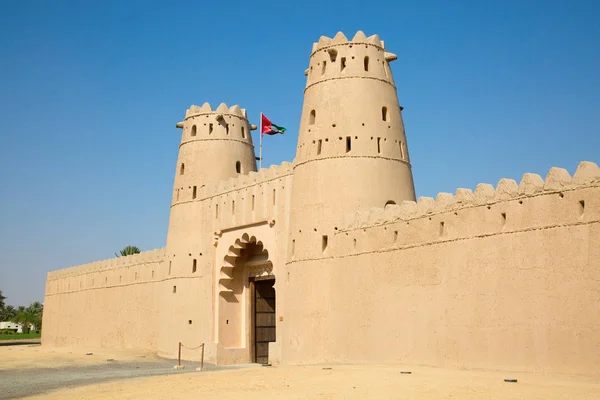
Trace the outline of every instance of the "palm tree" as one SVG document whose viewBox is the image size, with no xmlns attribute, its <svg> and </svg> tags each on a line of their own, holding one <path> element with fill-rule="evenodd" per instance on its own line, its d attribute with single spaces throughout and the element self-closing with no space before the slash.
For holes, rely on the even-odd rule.
<svg viewBox="0 0 600 400">
<path fill-rule="evenodd" d="M 0 288 L 0 311 L 1 311 L 5 308 L 5 304 L 4 299 L 5 301 L 6 297 L 2 295 L 2 291 Z"/>
<path fill-rule="evenodd" d="M 39 332 L 41 329 L 42 321 L 43 305 L 38 302 L 33 302 L 29 307 L 19 306 L 16 314 L 11 320 L 16 323 L 20 324 L 22 327 L 23 333 L 30 333 L 30 328 L 33 324 L 33 329 Z"/>
<path fill-rule="evenodd" d="M 139 248 L 137 246 L 133 246 L 129 245 L 128 246 L 121 250 L 120 251 L 120 255 L 117 253 L 115 253 L 116 258 L 117 257 L 122 256 L 126 256 L 140 253 L 141 252 Z"/>
<path fill-rule="evenodd" d="M 9 321 L 16 316 L 17 312 L 14 306 L 10 305 L 8 305 L 3 308 L 5 309 L 0 310 L 0 321 Z"/>
</svg>

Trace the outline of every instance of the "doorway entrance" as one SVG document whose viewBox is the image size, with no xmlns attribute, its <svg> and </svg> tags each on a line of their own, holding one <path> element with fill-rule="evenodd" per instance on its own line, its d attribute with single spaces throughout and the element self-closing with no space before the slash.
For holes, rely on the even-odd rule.
<svg viewBox="0 0 600 400">
<path fill-rule="evenodd" d="M 275 298 L 274 279 L 264 279 L 256 278 L 253 280 L 254 290 L 254 297 L 253 301 L 254 315 L 253 321 L 254 351 L 254 363 L 267 364 L 269 359 L 269 342 L 276 342 Z"/>
</svg>

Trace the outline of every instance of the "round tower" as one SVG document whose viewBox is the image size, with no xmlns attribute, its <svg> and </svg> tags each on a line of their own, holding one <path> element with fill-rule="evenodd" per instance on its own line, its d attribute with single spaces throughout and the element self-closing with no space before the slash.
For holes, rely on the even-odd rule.
<svg viewBox="0 0 600 400">
<path fill-rule="evenodd" d="M 214 111 L 207 102 L 202 107 L 192 106 L 186 112 L 185 119 L 175 126 L 182 129 L 182 135 L 174 178 L 173 193 L 164 261 L 159 275 L 161 288 L 157 300 L 162 303 L 161 327 L 157 345 L 159 354 L 169 357 L 177 356 L 177 343 L 181 342 L 188 346 L 195 346 L 200 342 L 210 344 L 212 340 L 212 320 L 214 245 L 214 219 L 211 208 L 211 201 L 219 182 L 256 170 L 256 158 L 251 133 L 256 127 L 248 122 L 246 111 L 236 105 L 229 107 L 222 103 Z M 185 357 L 198 358 L 200 353 L 190 353 Z M 211 349 L 208 345 L 206 357 L 212 359 Z"/>
<path fill-rule="evenodd" d="M 313 46 L 309 67 L 305 72 L 307 77 L 294 172 L 290 220 L 292 245 L 296 250 L 296 257 L 303 257 L 297 253 L 327 246 L 327 234 L 333 232 L 346 214 L 392 203 L 399 204 L 404 200 L 416 200 L 406 137 L 396 90 L 389 63 L 397 58 L 394 54 L 385 51 L 383 42 L 375 35 L 367 38 L 360 30 L 350 42 L 340 31 L 334 38 L 321 37 Z"/>
</svg>

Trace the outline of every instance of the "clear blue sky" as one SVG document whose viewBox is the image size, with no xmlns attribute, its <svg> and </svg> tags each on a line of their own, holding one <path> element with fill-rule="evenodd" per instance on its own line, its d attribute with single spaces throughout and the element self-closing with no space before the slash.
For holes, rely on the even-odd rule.
<svg viewBox="0 0 600 400">
<path fill-rule="evenodd" d="M 545 175 L 551 166 L 561 166 L 573 173 L 580 160 L 600 161 L 600 1 L 359 1 L 162 1 L 2 1 L 0 5 L 0 284 L 9 304 L 22 305 L 42 299 L 47 271 L 113 257 L 114 252 L 130 243 L 145 250 L 164 247 L 180 132 L 175 126 L 191 104 L 239 104 L 247 109 L 254 124 L 261 110 L 275 122 L 288 128 L 285 136 L 269 137 L 264 142 L 265 166 L 294 159 L 308 56 L 313 42 L 342 30 L 351 38 L 359 28 L 369 35 L 377 33 L 399 58 L 392 65 L 404 114 L 418 197 L 434 195 L 461 187 L 474 189 L 479 182 L 495 183 L 504 176 L 519 181 L 525 171 Z"/>
</svg>

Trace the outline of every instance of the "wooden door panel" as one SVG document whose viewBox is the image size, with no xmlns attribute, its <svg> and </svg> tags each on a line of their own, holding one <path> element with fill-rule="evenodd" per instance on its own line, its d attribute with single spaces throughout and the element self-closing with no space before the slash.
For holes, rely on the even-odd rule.
<svg viewBox="0 0 600 400">
<path fill-rule="evenodd" d="M 268 344 L 275 341 L 276 337 L 275 299 L 274 280 L 268 280 L 264 281 L 257 281 L 254 283 L 255 287 L 254 310 L 255 310 L 254 321 L 255 357 L 255 362 L 263 364 L 268 362 Z"/>
</svg>

